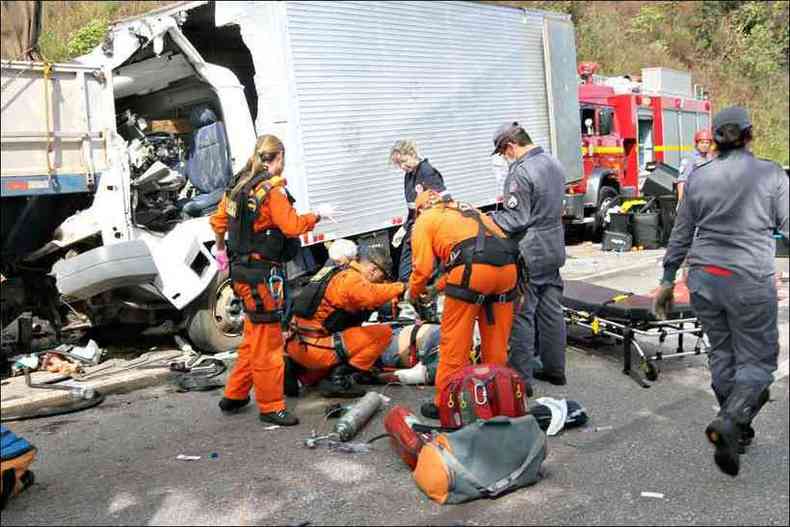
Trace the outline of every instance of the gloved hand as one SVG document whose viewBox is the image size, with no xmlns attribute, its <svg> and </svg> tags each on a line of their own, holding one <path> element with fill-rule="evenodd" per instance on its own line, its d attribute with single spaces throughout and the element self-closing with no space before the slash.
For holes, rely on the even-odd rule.
<svg viewBox="0 0 790 527">
<path fill-rule="evenodd" d="M 400 247 L 404 238 L 406 234 L 406 230 L 404 226 L 401 226 L 396 232 L 392 240 L 392 246 L 396 248 Z"/>
<path fill-rule="evenodd" d="M 317 206 L 314 212 L 322 219 L 326 218 L 338 224 L 336 217 L 341 216 L 346 213 L 340 209 L 336 209 L 334 205 L 330 204 L 323 204 Z"/>
<path fill-rule="evenodd" d="M 229 268 L 229 259 L 227 254 L 227 250 L 217 250 L 215 247 L 212 251 L 215 257 L 218 268 L 219 268 L 220 272 L 226 272 Z"/>
<path fill-rule="evenodd" d="M 435 299 L 438 294 L 438 288 L 436 284 L 432 284 L 434 285 L 427 286 L 425 291 L 420 297 L 420 302 L 423 304 L 429 304 Z"/>
<path fill-rule="evenodd" d="M 668 315 L 672 311 L 674 304 L 674 283 L 662 281 L 658 292 L 653 303 L 653 312 L 659 320 L 666 320 Z"/>
</svg>

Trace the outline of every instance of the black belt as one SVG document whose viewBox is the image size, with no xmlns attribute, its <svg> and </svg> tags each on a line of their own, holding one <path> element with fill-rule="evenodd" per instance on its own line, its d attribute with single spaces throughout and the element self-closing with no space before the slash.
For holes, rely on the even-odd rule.
<svg viewBox="0 0 790 527">
<path fill-rule="evenodd" d="M 513 302 L 518 296 L 518 287 L 504 293 L 486 295 L 472 289 L 452 284 L 447 284 L 444 291 L 446 296 L 472 304 L 480 305 L 484 306 L 488 325 L 494 325 L 494 317 L 492 305 L 496 303 L 506 303 Z"/>
</svg>

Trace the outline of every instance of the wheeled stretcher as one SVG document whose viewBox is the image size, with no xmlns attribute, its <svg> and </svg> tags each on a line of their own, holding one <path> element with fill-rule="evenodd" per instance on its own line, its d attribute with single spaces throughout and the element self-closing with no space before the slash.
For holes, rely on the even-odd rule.
<svg viewBox="0 0 790 527">
<path fill-rule="evenodd" d="M 690 305 L 676 303 L 668 319 L 663 321 L 656 319 L 652 312 L 652 298 L 627 292 L 591 284 L 581 281 L 567 280 L 565 284 L 562 302 L 565 318 L 568 324 L 583 327 L 592 331 L 593 335 L 607 335 L 622 343 L 623 361 L 623 373 L 634 377 L 641 386 L 650 387 L 632 368 L 632 349 L 636 350 L 640 358 L 639 368 L 648 380 L 655 381 L 658 377 L 658 369 L 654 362 L 666 359 L 707 353 L 707 348 L 703 347 L 703 331 Z M 646 338 L 657 338 L 662 345 L 668 336 L 677 336 L 678 340 L 676 352 L 667 354 L 659 351 L 652 355 L 647 355 L 639 341 Z M 696 337 L 693 351 L 684 351 L 684 338 L 686 334 Z"/>
</svg>

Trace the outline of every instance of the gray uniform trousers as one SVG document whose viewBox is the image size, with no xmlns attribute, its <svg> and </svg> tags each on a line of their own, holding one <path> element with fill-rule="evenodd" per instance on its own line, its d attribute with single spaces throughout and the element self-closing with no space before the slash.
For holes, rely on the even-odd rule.
<svg viewBox="0 0 790 527">
<path fill-rule="evenodd" d="M 541 369 L 548 375 L 559 375 L 565 373 L 566 326 L 561 303 L 564 285 L 558 269 L 552 275 L 530 276 L 526 298 L 514 317 L 510 343 L 509 364 L 528 382 L 532 382 L 534 369 Z M 538 366 L 542 362 L 542 369 Z"/>
<path fill-rule="evenodd" d="M 779 350 L 777 317 L 778 313 L 776 285 L 774 275 L 760 279 L 734 275 L 729 277 L 713 275 L 698 267 L 691 267 L 688 282 L 692 306 L 710 342 L 709 360 L 712 379 L 712 387 L 721 408 L 720 414 L 730 418 L 740 425 L 749 425 L 767 398 L 767 390 L 773 381 L 772 373 L 776 370 Z"/>
</svg>

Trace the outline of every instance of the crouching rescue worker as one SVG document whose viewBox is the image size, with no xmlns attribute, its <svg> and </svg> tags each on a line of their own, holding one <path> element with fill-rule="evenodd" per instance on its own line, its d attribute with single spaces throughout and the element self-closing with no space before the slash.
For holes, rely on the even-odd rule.
<svg viewBox="0 0 790 527">
<path fill-rule="evenodd" d="M 412 245 L 413 255 L 411 276 L 406 296 L 407 301 L 414 303 L 419 301 L 434 270 L 435 259 L 440 258 L 446 272 L 439 280 L 436 288 L 430 294 L 443 290 L 445 294 L 439 350 L 439 362 L 436 374 L 436 395 L 434 401 L 438 403 L 439 395 L 451 375 L 469 364 L 475 321 L 479 319 L 482 362 L 505 366 L 507 359 L 507 347 L 513 319 L 513 302 L 517 295 L 518 270 L 516 264 L 519 249 L 491 219 L 469 205 L 452 201 L 448 196 L 444 198 L 434 191 L 420 193 L 416 202 L 417 218 L 413 227 Z M 421 409 L 423 416 L 434 419 L 438 418 L 438 406 L 433 403 L 425 403 Z"/>
<path fill-rule="evenodd" d="M 715 448 L 714 461 L 725 474 L 736 476 L 740 466 L 739 456 L 754 437 L 752 421 L 768 399 L 779 350 L 773 233 L 775 228 L 788 239 L 788 178 L 778 164 L 755 158 L 747 148 L 752 139 L 752 126 L 746 109 L 733 107 L 721 111 L 713 119 L 714 139 L 719 151 L 719 156 L 697 167 L 688 182 L 664 259 L 664 273 L 654 309 L 659 318 L 665 318 L 672 307 L 674 282 L 677 270 L 686 257 L 690 267 L 688 285 L 692 306 L 710 342 L 709 357 L 713 391 L 721 408 L 718 415 L 707 427 L 706 435 Z"/>
<path fill-rule="evenodd" d="M 254 386 L 261 421 L 286 426 L 298 425 L 298 419 L 286 410 L 283 394 L 284 360 L 284 346 L 281 322 L 284 300 L 285 264 L 295 256 L 299 246 L 298 235 L 311 231 L 323 215 L 330 217 L 335 212 L 331 206 L 318 207 L 318 213 L 298 215 L 292 205 L 293 200 L 285 188 L 285 180 L 281 177 L 284 165 L 284 145 L 274 135 L 264 135 L 258 139 L 254 153 L 232 183 L 210 221 L 216 236 L 216 259 L 221 270 L 229 269 L 235 293 L 242 299 L 246 316 L 244 322 L 243 341 L 238 350 L 238 358 L 230 375 L 219 406 L 223 413 L 235 413 L 250 402 L 249 391 Z M 226 232 L 228 236 L 226 252 L 225 239 Z"/>
<path fill-rule="evenodd" d="M 381 283 L 389 277 L 391 265 L 389 257 L 381 250 L 374 247 L 359 262 L 353 261 L 347 265 L 327 266 L 321 269 L 295 297 L 290 339 L 287 345 L 288 356 L 301 366 L 310 369 L 332 369 L 328 378 L 321 381 L 319 388 L 324 397 L 358 397 L 365 394 L 353 381 L 352 374 L 360 372 L 370 372 L 376 362 L 390 344 L 393 334 L 391 326 L 386 324 L 362 325 L 374 310 L 383 304 L 396 300 L 403 295 L 405 287 L 403 283 Z"/>
</svg>

